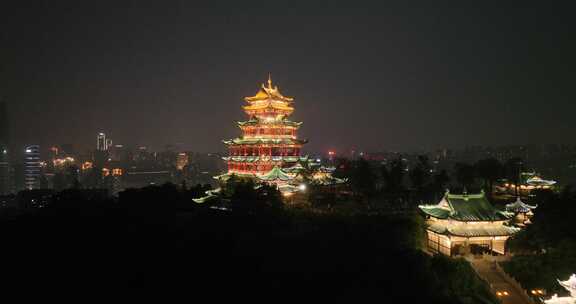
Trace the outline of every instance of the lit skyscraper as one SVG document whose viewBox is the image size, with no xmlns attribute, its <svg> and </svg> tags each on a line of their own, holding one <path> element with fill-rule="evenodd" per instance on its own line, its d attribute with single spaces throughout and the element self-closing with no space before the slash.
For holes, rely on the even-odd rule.
<svg viewBox="0 0 576 304">
<path fill-rule="evenodd" d="M 6 194 L 10 192 L 11 188 L 10 181 L 10 170 L 9 153 L 8 155 L 9 147 L 9 129 L 8 116 L 5 102 L 0 101 L 0 195 Z"/>
<path fill-rule="evenodd" d="M 24 173 L 24 181 L 25 189 L 29 190 L 38 189 L 40 188 L 41 167 L 40 162 L 40 149 L 38 145 L 30 145 L 25 148 Z"/>
<path fill-rule="evenodd" d="M 97 150 L 100 151 L 106 151 L 107 149 L 107 143 L 106 136 L 104 133 L 100 132 L 97 137 Z"/>
</svg>

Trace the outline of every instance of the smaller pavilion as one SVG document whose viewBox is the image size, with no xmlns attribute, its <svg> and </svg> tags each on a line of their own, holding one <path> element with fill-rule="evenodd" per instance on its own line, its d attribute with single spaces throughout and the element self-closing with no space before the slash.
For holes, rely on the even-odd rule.
<svg viewBox="0 0 576 304">
<path fill-rule="evenodd" d="M 533 210 L 537 208 L 537 205 L 531 205 L 524 203 L 518 196 L 516 201 L 512 203 L 506 205 L 506 211 L 515 214 L 515 224 L 519 226 L 524 226 L 531 223 L 530 219 L 533 215 Z"/>
<path fill-rule="evenodd" d="M 508 238 L 520 230 L 520 228 L 511 226 L 509 222 L 513 215 L 507 212 L 497 210 L 488 200 L 483 192 L 476 194 L 453 194 L 447 191 L 441 201 L 434 205 L 420 205 L 419 209 L 426 215 L 427 248 L 434 253 L 440 253 L 450 256 L 466 253 L 475 249 L 494 252 L 500 254 L 505 254 L 505 244 Z"/>
</svg>

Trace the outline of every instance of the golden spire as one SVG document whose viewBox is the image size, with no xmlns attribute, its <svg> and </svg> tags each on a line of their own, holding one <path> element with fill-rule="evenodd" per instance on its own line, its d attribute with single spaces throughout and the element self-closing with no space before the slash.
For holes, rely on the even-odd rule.
<svg viewBox="0 0 576 304">
<path fill-rule="evenodd" d="M 288 102 L 292 102 L 294 98 L 283 96 L 279 91 L 278 86 L 273 86 L 272 84 L 271 73 L 269 73 L 267 83 L 267 85 L 264 83 L 261 84 L 261 88 L 255 96 L 249 97 L 245 97 L 245 100 L 248 102 L 259 100 L 266 100 L 271 98 L 275 98 L 281 101 Z"/>
</svg>

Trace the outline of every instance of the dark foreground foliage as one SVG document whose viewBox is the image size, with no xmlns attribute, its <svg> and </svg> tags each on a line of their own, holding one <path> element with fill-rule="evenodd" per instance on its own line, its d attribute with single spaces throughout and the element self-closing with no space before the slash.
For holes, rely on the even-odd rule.
<svg viewBox="0 0 576 304">
<path fill-rule="evenodd" d="M 535 212 L 532 224 L 512 239 L 510 243 L 512 249 L 516 254 L 509 262 L 504 264 L 505 270 L 517 279 L 527 289 L 545 289 L 550 293 L 565 293 L 564 289 L 557 283 L 556 278 L 564 280 L 576 271 L 576 230 L 574 230 L 574 215 L 576 211 L 576 193 L 571 188 L 567 187 L 559 194 L 548 191 L 538 192 L 535 200 L 539 205 Z"/>
<path fill-rule="evenodd" d="M 430 257 L 415 249 L 414 236 L 420 228 L 412 216 L 321 215 L 303 211 L 284 210 L 273 205 L 261 204 L 262 210 L 240 208 L 230 211 L 184 203 L 189 199 L 175 188 L 154 187 L 122 194 L 119 202 L 105 201 L 83 201 L 81 195 L 68 195 L 69 200 L 41 210 L 29 210 L 15 214 L 5 213 L 0 220 L 0 228 L 3 232 L 2 275 L 6 290 L 44 290 L 87 295 L 106 295 L 114 293 L 180 295 L 192 300 L 207 296 L 216 299 L 224 297 L 276 300 L 290 298 L 308 299 L 312 296 L 326 301 L 345 299 L 365 302 L 372 298 L 384 303 L 404 302 L 427 303 L 495 303 L 493 298 L 466 262 L 442 257 Z"/>
</svg>

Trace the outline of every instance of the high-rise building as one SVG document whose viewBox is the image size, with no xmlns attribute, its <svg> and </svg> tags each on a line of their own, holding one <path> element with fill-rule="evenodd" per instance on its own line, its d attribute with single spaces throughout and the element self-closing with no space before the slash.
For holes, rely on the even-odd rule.
<svg viewBox="0 0 576 304">
<path fill-rule="evenodd" d="M 39 145 L 30 145 L 25 147 L 24 168 L 24 184 L 26 190 L 40 189 L 41 172 L 40 155 L 40 149 Z"/>
<path fill-rule="evenodd" d="M 11 192 L 10 177 L 9 147 L 9 128 L 8 115 L 5 102 L 0 101 L 0 195 L 6 194 Z"/>
<path fill-rule="evenodd" d="M 109 154 L 109 158 L 113 161 L 128 161 L 129 157 L 129 149 L 123 145 L 121 144 L 116 144 L 108 147 Z"/>
<path fill-rule="evenodd" d="M 8 151 L 8 147 L 0 147 L 0 195 L 4 195 L 11 192 L 10 165 Z"/>
<path fill-rule="evenodd" d="M 106 137 L 105 133 L 101 132 L 97 134 L 97 150 L 100 151 L 107 151 L 112 144 L 112 140 Z"/>
</svg>

